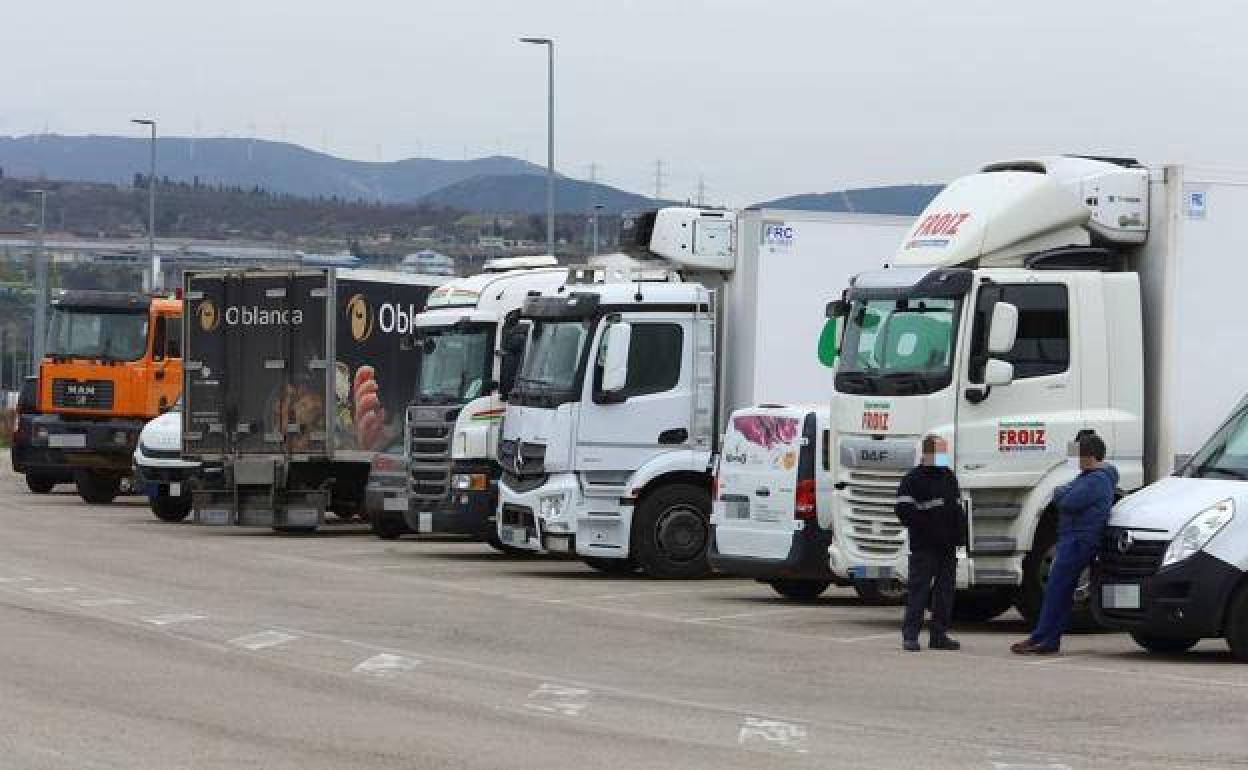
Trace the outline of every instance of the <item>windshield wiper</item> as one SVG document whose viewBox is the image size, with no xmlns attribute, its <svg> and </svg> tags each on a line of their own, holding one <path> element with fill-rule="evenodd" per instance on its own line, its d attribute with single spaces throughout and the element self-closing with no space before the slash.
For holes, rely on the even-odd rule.
<svg viewBox="0 0 1248 770">
<path fill-rule="evenodd" d="M 1197 469 L 1197 475 L 1202 476 L 1208 473 L 1211 474 L 1218 474 L 1240 480 L 1248 480 L 1248 473 L 1233 469 L 1216 466 L 1203 466 Z"/>
</svg>

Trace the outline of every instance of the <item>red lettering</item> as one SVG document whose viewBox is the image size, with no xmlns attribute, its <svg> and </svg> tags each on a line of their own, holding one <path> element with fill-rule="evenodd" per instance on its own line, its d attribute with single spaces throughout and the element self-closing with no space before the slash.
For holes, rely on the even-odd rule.
<svg viewBox="0 0 1248 770">
<path fill-rule="evenodd" d="M 1035 444 L 1042 446 L 1046 444 L 1046 429 L 1038 429 L 1036 432 Z"/>
<path fill-rule="evenodd" d="M 936 234 L 943 235 L 949 235 L 949 227 L 956 218 L 955 214 L 948 213 L 940 216 L 938 226 L 935 228 Z"/>
<path fill-rule="evenodd" d="M 959 213 L 947 229 L 947 234 L 951 236 L 957 235 L 959 226 L 970 217 L 970 213 Z"/>
</svg>

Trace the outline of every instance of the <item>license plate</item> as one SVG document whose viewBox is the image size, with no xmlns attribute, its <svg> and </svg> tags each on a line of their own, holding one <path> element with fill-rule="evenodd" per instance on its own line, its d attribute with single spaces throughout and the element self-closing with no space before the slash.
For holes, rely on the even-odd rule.
<svg viewBox="0 0 1248 770">
<path fill-rule="evenodd" d="M 546 549 L 555 553 L 571 553 L 571 538 L 564 536 L 547 536 L 546 541 Z"/>
<path fill-rule="evenodd" d="M 387 497 L 383 499 L 383 510 L 389 512 L 406 512 L 408 507 L 406 497 Z"/>
<path fill-rule="evenodd" d="M 1102 586 L 1102 606 L 1107 609 L 1139 609 L 1141 605 L 1140 588 L 1139 584 L 1107 584 Z"/>
<path fill-rule="evenodd" d="M 500 538 L 503 543 L 514 545 L 527 544 L 527 535 L 525 530 L 508 527 L 502 527 L 500 530 Z"/>
<path fill-rule="evenodd" d="M 182 494 L 182 488 L 181 483 L 175 482 L 169 484 L 169 492 L 170 496 L 176 497 L 180 497 Z"/>
<path fill-rule="evenodd" d="M 719 501 L 717 504 L 720 508 L 722 516 L 725 520 L 744 520 L 750 518 L 750 505 L 748 500 L 730 500 L 726 501 Z"/>
<path fill-rule="evenodd" d="M 86 445 L 86 436 L 82 434 L 53 434 L 48 437 L 48 443 L 50 447 L 65 448 L 84 448 Z"/>
<path fill-rule="evenodd" d="M 892 579 L 896 578 L 896 573 L 892 567 L 884 566 L 852 566 L 848 568 L 848 576 L 852 579 L 859 579 L 863 580 L 870 579 Z"/>
</svg>

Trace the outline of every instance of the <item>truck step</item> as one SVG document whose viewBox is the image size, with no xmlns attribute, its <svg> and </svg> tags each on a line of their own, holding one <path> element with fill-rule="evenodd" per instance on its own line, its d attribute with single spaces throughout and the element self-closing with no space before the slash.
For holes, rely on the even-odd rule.
<svg viewBox="0 0 1248 770">
<path fill-rule="evenodd" d="M 1017 551 L 1017 541 L 1015 537 L 1005 536 L 986 535 L 975 537 L 971 549 L 971 555 L 994 555 L 1011 554 Z"/>
<path fill-rule="evenodd" d="M 1013 570 L 993 569 L 976 569 L 974 572 L 974 580 L 976 585 L 1017 585 L 1021 583 L 1021 574 Z"/>
<path fill-rule="evenodd" d="M 1022 506 L 1017 504 L 1003 503 L 982 503 L 973 505 L 972 515 L 975 520 L 1014 520 L 1021 514 Z"/>
</svg>

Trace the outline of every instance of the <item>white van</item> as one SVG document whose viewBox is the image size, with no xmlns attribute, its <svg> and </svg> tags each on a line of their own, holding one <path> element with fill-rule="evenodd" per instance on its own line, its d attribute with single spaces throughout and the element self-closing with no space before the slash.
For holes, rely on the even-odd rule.
<svg viewBox="0 0 1248 770">
<path fill-rule="evenodd" d="M 1102 623 L 1112 628 L 1128 631 L 1139 645 L 1152 652 L 1175 653 L 1187 650 L 1203 638 L 1225 638 L 1235 658 L 1248 663 L 1248 431 L 1248 401 L 1246 397 L 1219 430 L 1175 475 L 1161 480 L 1119 502 L 1110 518 L 1094 578 L 1094 610 Z"/>
<path fill-rule="evenodd" d="M 712 566 L 720 572 L 754 578 L 771 585 L 783 597 L 812 600 L 836 580 L 829 569 L 828 548 L 832 538 L 827 446 L 829 407 L 764 405 L 737 410 L 729 417 L 718 462 L 711 524 L 712 534 L 709 556 Z"/>
</svg>

